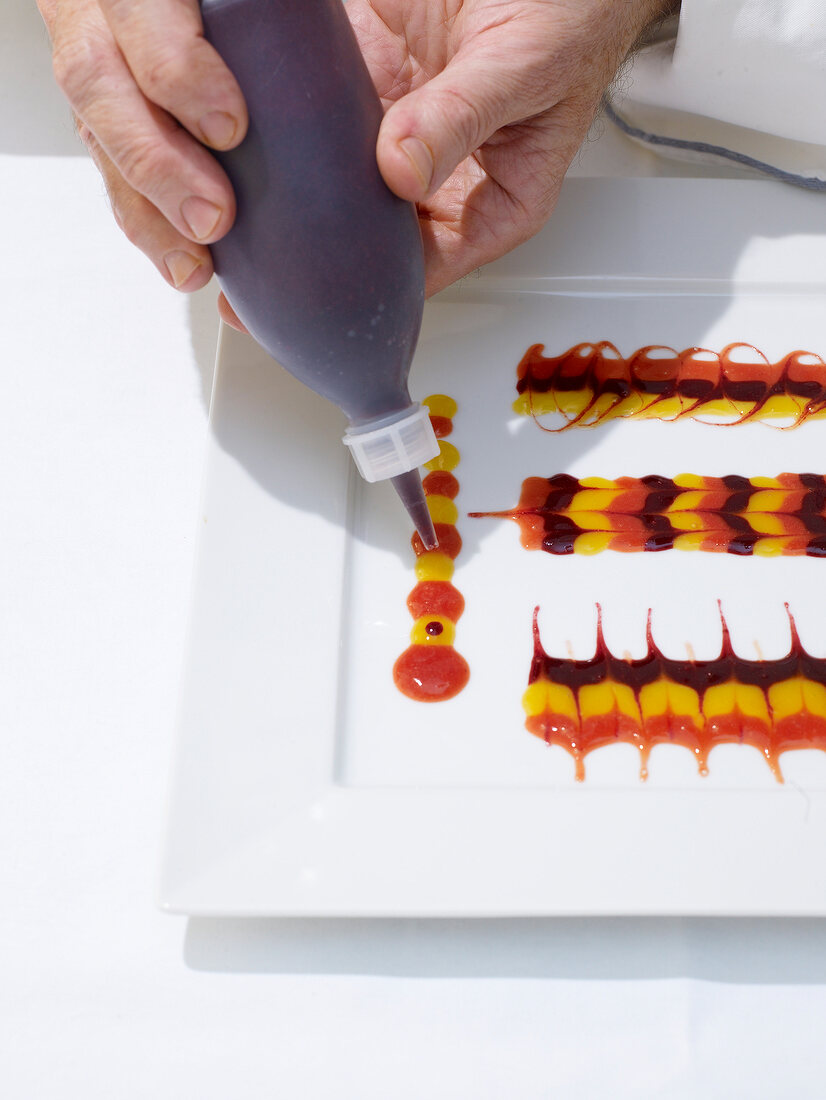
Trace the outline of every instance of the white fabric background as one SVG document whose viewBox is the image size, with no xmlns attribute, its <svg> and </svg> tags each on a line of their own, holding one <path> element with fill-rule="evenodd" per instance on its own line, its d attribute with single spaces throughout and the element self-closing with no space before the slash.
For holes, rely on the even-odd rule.
<svg viewBox="0 0 826 1100">
<path fill-rule="evenodd" d="M 822 1097 L 826 1066 L 826 923 L 817 921 L 190 921 L 162 916 L 154 907 L 154 886 L 197 517 L 197 497 L 216 329 L 211 289 L 187 301 L 173 293 L 115 231 L 93 167 L 80 152 L 51 81 L 45 39 L 32 0 L 8 0 L 0 49 L 0 198 L 4 212 L 0 299 L 0 744 L 0 1092 L 11 1100 L 214 1100 L 280 1097 L 307 1100 L 457 1100 L 639 1098 Z M 674 171 L 609 132 L 586 153 L 580 172 L 601 171 L 606 161 L 627 175 Z"/>
</svg>

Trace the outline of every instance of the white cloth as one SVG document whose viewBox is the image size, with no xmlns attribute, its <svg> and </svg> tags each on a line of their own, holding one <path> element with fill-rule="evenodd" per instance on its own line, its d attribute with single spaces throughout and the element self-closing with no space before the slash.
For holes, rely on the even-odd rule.
<svg viewBox="0 0 826 1100">
<path fill-rule="evenodd" d="M 676 34 L 642 49 L 634 59 L 629 79 L 614 95 L 611 103 L 623 121 L 643 131 L 682 141 L 704 143 L 731 149 L 800 175 L 826 177 L 826 4 L 821 0 L 683 0 Z"/>
</svg>

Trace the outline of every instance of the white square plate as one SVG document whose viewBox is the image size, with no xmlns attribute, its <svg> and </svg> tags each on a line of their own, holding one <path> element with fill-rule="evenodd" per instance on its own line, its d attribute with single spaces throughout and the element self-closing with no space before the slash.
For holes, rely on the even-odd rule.
<svg viewBox="0 0 826 1100">
<path fill-rule="evenodd" d="M 722 428 L 691 422 L 613 422 L 596 429 L 549 435 L 513 412 L 516 364 L 532 342 L 557 355 L 580 341 L 612 340 L 625 354 L 646 344 L 712 347 L 747 340 L 775 359 L 798 347 L 826 354 L 826 298 L 822 199 L 762 181 L 578 180 L 567 183 L 550 227 L 532 242 L 429 304 L 410 386 L 415 398 L 446 392 L 458 402 L 451 440 L 461 452 L 458 527 L 464 542 L 453 581 L 467 600 L 455 643 L 472 669 L 467 689 L 448 703 L 415 704 L 394 688 L 392 666 L 410 639 L 406 596 L 415 583 L 409 524 L 390 487 L 361 484 L 341 443 L 342 415 L 277 368 L 249 339 L 224 332 L 212 405 L 203 510 L 161 889 L 163 907 L 192 914 L 446 915 L 589 914 L 826 914 L 826 753 L 787 752 L 780 786 L 754 749 L 722 745 L 711 753 L 709 777 L 701 779 L 689 751 L 668 745 L 653 750 L 648 783 L 640 782 L 635 750 L 620 744 L 588 756 L 586 783 L 575 784 L 571 757 L 527 734 L 521 704 L 532 655 L 531 613 L 538 603 L 545 650 L 593 654 L 596 601 L 603 605 L 607 642 L 614 652 L 643 652 L 645 613 L 652 606 L 655 639 L 668 656 L 713 657 L 720 647 L 719 597 L 739 654 L 778 657 L 790 647 L 784 600 L 790 603 L 807 650 L 826 657 L 826 560 L 805 558 L 755 559 L 703 553 L 621 554 L 558 558 L 522 550 L 515 523 L 466 517 L 469 511 L 512 508 L 526 476 L 568 472 L 576 476 L 826 472 L 822 421 L 786 433 L 761 424 Z"/>
</svg>

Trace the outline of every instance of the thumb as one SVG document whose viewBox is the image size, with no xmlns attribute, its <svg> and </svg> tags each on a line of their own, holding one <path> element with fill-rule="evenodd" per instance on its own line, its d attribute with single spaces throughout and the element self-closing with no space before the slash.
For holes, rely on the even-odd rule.
<svg viewBox="0 0 826 1100">
<path fill-rule="evenodd" d="M 500 128 L 536 113 L 539 108 L 535 93 L 536 83 L 513 71 L 513 52 L 509 70 L 502 63 L 494 64 L 489 57 L 475 56 L 455 59 L 439 74 L 395 103 L 387 110 L 380 129 L 377 146 L 378 165 L 386 183 L 399 196 L 411 201 L 421 201 L 436 191 L 462 162 L 482 145 Z"/>
</svg>

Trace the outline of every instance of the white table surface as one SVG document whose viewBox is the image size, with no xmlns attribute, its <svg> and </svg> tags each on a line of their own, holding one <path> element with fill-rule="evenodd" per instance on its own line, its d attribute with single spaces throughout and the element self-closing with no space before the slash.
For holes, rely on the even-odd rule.
<svg viewBox="0 0 826 1100">
<path fill-rule="evenodd" d="M 3 322 L 0 417 L 0 890 L 0 1092 L 11 1100 L 284 1098 L 351 1100 L 550 1098 L 821 1097 L 826 1066 L 826 923 L 819 921 L 614 920 L 426 921 L 187 920 L 162 915 L 155 907 L 155 883 L 197 519 L 198 490 L 217 325 L 212 288 L 187 300 L 174 294 L 117 233 L 95 172 L 74 137 L 50 74 L 47 44 L 32 0 L 6 0 L 0 51 L 0 196 L 4 213 L 0 305 Z M 577 171 L 600 173 L 606 161 L 624 175 L 671 171 L 609 131 L 586 151 Z"/>
</svg>

